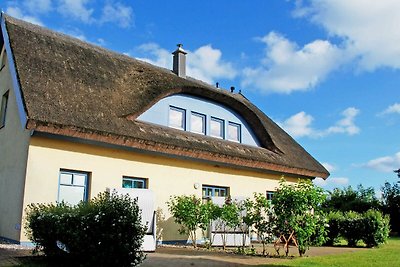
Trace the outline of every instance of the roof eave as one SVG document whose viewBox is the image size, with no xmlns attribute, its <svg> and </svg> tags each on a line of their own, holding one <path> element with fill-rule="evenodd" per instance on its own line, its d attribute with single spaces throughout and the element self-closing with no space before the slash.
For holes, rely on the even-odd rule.
<svg viewBox="0 0 400 267">
<path fill-rule="evenodd" d="M 255 171 L 270 172 L 293 175 L 311 178 L 320 177 L 326 179 L 330 173 L 326 173 L 310 170 L 270 163 L 268 162 L 230 156 L 212 152 L 199 150 L 192 150 L 174 145 L 152 142 L 152 141 L 123 136 L 84 129 L 72 126 L 59 126 L 30 119 L 27 124 L 27 129 L 59 136 L 63 136 L 90 141 L 98 143 L 102 143 L 131 148 L 137 150 L 149 152 L 169 157 L 177 157 L 201 161 L 230 166 L 237 168 L 250 169 Z"/>
</svg>

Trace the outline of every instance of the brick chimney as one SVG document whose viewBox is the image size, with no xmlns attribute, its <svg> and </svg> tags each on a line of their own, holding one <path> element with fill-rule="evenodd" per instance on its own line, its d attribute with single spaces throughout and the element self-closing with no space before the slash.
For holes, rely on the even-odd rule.
<svg viewBox="0 0 400 267">
<path fill-rule="evenodd" d="M 186 78 L 186 56 L 187 52 L 183 50 L 182 45 L 183 44 L 179 44 L 178 43 L 177 48 L 172 54 L 173 54 L 173 72 L 179 76 L 179 77 Z"/>
</svg>

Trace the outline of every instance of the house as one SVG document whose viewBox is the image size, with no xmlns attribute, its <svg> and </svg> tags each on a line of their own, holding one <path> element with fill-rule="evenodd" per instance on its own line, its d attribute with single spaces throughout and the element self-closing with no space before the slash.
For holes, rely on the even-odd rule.
<svg viewBox="0 0 400 267">
<path fill-rule="evenodd" d="M 186 53 L 181 46 L 174 52 L 173 71 L 152 65 L 2 14 L 1 21 L 0 95 L 1 99 L 0 132 L 0 236 L 18 242 L 28 242 L 23 227 L 24 209 L 31 203 L 46 203 L 64 200 L 73 204 L 83 200 L 87 200 L 108 188 L 149 188 L 156 194 L 156 205 L 165 216 L 162 241 L 185 240 L 176 231 L 177 227 L 168 212 L 166 203 L 171 195 L 194 194 L 201 197 L 234 195 L 247 197 L 256 192 L 272 194 L 282 176 L 295 183 L 300 178 L 328 177 L 329 172 L 284 131 L 240 93 L 218 88 L 186 76 L 185 67 Z"/>
</svg>

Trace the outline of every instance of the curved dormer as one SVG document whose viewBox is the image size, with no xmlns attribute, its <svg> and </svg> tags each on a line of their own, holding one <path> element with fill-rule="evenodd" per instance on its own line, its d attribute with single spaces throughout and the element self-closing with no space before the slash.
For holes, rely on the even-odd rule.
<svg viewBox="0 0 400 267">
<path fill-rule="evenodd" d="M 226 105 L 207 99 L 187 94 L 175 94 L 163 98 L 138 117 L 137 120 L 156 124 L 194 133 L 244 144 L 259 147 L 260 143 L 249 125 L 241 115 L 234 111 Z"/>
</svg>

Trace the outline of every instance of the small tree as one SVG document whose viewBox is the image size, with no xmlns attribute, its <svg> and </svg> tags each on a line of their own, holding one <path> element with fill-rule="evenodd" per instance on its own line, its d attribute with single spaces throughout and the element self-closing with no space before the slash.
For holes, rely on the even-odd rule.
<svg viewBox="0 0 400 267">
<path fill-rule="evenodd" d="M 242 235 L 242 246 L 241 250 L 243 254 L 244 253 L 247 240 L 247 237 L 250 232 L 250 228 L 253 223 L 253 218 L 250 213 L 250 210 L 253 205 L 253 202 L 248 198 L 244 200 L 241 200 L 236 203 L 238 208 L 238 228 L 239 228 Z"/>
<path fill-rule="evenodd" d="M 224 250 L 226 249 L 227 237 L 227 231 L 230 231 L 235 229 L 239 224 L 239 210 L 237 205 L 238 204 L 234 202 L 228 197 L 225 202 L 221 209 L 221 213 L 220 217 L 222 229 L 221 236 Z"/>
<path fill-rule="evenodd" d="M 397 232 L 400 236 L 400 185 L 397 183 L 391 184 L 387 182 L 381 187 L 383 193 L 382 196 L 382 209 L 384 213 L 389 215 L 390 217 L 390 221 L 391 229 L 393 232 Z"/>
<path fill-rule="evenodd" d="M 211 247 L 213 244 L 215 237 L 217 233 L 217 230 L 222 228 L 222 222 L 221 217 L 222 211 L 222 207 L 219 206 L 215 204 L 210 201 L 207 202 L 208 207 L 209 217 L 209 227 L 211 227 L 210 231 L 210 235 L 209 246 Z M 213 231 L 213 227 L 214 229 L 216 231 Z"/>
<path fill-rule="evenodd" d="M 324 242 L 326 234 L 323 221 L 325 217 L 321 208 L 321 205 L 325 199 L 325 196 L 322 189 L 313 185 L 311 181 L 307 180 L 299 180 L 299 182 L 295 184 L 287 184 L 283 178 L 280 182 L 279 188 L 274 195 L 272 202 L 276 216 L 276 223 L 279 234 L 289 241 L 294 236 L 297 241 L 300 256 L 304 255 L 304 254 L 310 245 L 320 245 Z M 286 255 L 288 255 L 289 249 L 286 245 Z"/>
<path fill-rule="evenodd" d="M 268 201 L 264 194 L 258 193 L 254 193 L 254 200 L 252 201 L 248 199 L 246 201 L 247 214 L 245 218 L 244 218 L 247 225 L 251 226 L 254 228 L 253 232 L 256 232 L 260 241 L 261 241 L 263 248 L 262 254 L 265 255 L 266 253 L 266 249 L 265 247 L 267 243 L 272 241 L 273 237 L 274 228 L 272 211 Z"/>
<path fill-rule="evenodd" d="M 350 211 L 361 212 L 359 213 L 365 212 L 370 209 L 380 209 L 380 204 L 375 194 L 374 188 L 370 187 L 364 188 L 361 184 L 357 186 L 357 189 L 353 189 L 350 185 L 346 188 L 342 189 L 336 188 L 331 192 L 329 192 L 326 202 L 324 204 L 325 209 L 328 211 L 340 211 L 345 212 Z"/>
<path fill-rule="evenodd" d="M 209 225 L 210 219 L 209 208 L 210 208 L 209 204 L 202 204 L 201 199 L 193 195 L 187 196 L 186 194 L 181 196 L 172 196 L 167 203 L 170 212 L 175 219 L 175 222 L 181 225 L 179 232 L 182 234 L 188 234 L 194 248 L 197 248 L 197 235 L 196 233 L 198 229 L 205 231 Z"/>
</svg>

